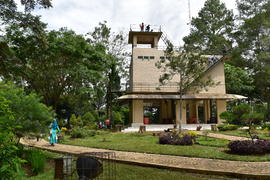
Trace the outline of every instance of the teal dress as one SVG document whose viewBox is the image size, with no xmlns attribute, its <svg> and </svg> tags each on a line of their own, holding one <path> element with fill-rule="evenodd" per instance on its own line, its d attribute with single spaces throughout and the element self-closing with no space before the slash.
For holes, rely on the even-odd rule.
<svg viewBox="0 0 270 180">
<path fill-rule="evenodd" d="M 61 131 L 60 130 L 56 120 L 55 120 L 50 124 L 49 129 L 50 127 L 50 139 L 49 137 L 50 141 L 50 144 L 53 145 L 56 143 L 57 143 L 57 133 Z"/>
</svg>

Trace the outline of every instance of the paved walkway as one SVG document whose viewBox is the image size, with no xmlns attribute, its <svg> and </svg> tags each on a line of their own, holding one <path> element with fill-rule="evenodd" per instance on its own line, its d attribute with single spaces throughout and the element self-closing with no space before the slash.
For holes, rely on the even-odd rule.
<svg viewBox="0 0 270 180">
<path fill-rule="evenodd" d="M 250 138 L 244 137 L 236 136 L 221 134 L 212 133 L 208 133 L 207 136 L 210 137 L 229 140 L 231 141 L 240 140 L 250 140 Z M 203 132 L 201 131 L 196 131 L 199 135 L 203 135 Z"/>
<path fill-rule="evenodd" d="M 179 170 L 184 170 L 190 172 L 203 173 L 221 175 L 227 175 L 237 177 L 242 177 L 255 179 L 270 179 L 270 162 L 246 162 L 236 161 L 220 160 L 201 158 L 192 158 L 177 156 L 166 155 L 152 154 L 131 152 L 117 151 L 76 146 L 68 145 L 58 144 L 54 146 L 50 146 L 47 141 L 43 140 L 37 142 L 36 140 L 22 139 L 20 143 L 27 145 L 32 146 L 46 150 L 61 153 L 66 153 L 70 154 L 77 155 L 81 153 L 92 152 L 115 152 L 115 161 L 129 163 L 146 166 L 165 168 L 169 168 Z"/>
</svg>

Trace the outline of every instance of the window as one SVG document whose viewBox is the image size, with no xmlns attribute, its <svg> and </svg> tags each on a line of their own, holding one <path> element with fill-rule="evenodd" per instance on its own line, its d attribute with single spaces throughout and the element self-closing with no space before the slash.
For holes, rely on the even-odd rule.
<svg viewBox="0 0 270 180">
<path fill-rule="evenodd" d="M 160 59 L 163 60 L 166 58 L 164 56 L 160 56 Z"/>
<path fill-rule="evenodd" d="M 150 56 L 150 59 L 155 59 L 155 57 L 154 56 Z"/>
<path fill-rule="evenodd" d="M 144 56 L 143 59 L 149 59 L 149 56 Z"/>
<path fill-rule="evenodd" d="M 143 56 L 138 56 L 138 59 L 143 59 Z"/>
</svg>

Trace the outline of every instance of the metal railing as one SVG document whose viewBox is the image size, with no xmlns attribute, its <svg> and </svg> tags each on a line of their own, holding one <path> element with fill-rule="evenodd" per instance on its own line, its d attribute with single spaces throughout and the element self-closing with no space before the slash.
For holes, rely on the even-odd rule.
<svg viewBox="0 0 270 180">
<path fill-rule="evenodd" d="M 146 31 L 146 26 L 149 24 L 144 24 L 144 28 L 143 31 L 141 30 L 140 25 L 141 24 L 131 24 L 130 27 L 130 31 L 138 32 L 162 32 L 161 30 L 161 26 L 155 25 L 150 25 L 150 27 L 149 31 Z"/>
</svg>

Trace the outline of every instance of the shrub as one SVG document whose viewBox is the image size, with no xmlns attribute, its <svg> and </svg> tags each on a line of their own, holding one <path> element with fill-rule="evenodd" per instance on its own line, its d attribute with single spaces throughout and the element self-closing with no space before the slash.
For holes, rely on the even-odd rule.
<svg viewBox="0 0 270 180">
<path fill-rule="evenodd" d="M 98 128 L 98 127 L 97 123 L 95 123 L 91 125 L 84 126 L 85 129 L 92 130 L 97 130 Z"/>
<path fill-rule="evenodd" d="M 96 135 L 96 131 L 94 130 L 88 130 L 87 132 L 87 136 L 90 137 L 95 136 Z"/>
<path fill-rule="evenodd" d="M 267 129 L 265 130 L 270 130 L 270 124 L 264 124 L 263 123 L 262 128 L 263 130 Z"/>
<path fill-rule="evenodd" d="M 233 118 L 234 118 L 232 113 L 227 111 L 224 112 L 223 111 L 220 115 L 220 118 L 226 120 L 226 123 L 232 123 L 233 122 Z"/>
<path fill-rule="evenodd" d="M 122 118 L 122 116 L 120 112 L 113 112 L 113 121 L 115 125 L 118 124 L 123 124 L 124 122 Z"/>
<path fill-rule="evenodd" d="M 192 136 L 185 134 L 183 136 L 179 136 L 179 134 L 175 134 L 170 132 L 166 132 L 159 136 L 159 144 L 163 144 L 178 145 L 193 145 L 195 141 L 195 137 L 193 136 Z"/>
<path fill-rule="evenodd" d="M 248 140 L 244 140 L 246 141 L 233 141 L 228 144 L 228 147 L 232 153 L 236 154 L 245 155 L 259 154 L 263 154 L 270 153 L 270 141 L 259 140 L 252 142 L 254 141 Z"/>
<path fill-rule="evenodd" d="M 85 113 L 82 117 L 83 125 L 86 126 L 86 125 L 89 126 L 95 124 L 95 120 L 96 120 L 95 116 L 90 112 Z"/>
<path fill-rule="evenodd" d="M 4 119 L 2 120 L 6 123 L 4 127 L 9 128 L 7 127 L 12 127 L 12 130 L 15 135 L 20 138 L 26 135 L 33 134 L 37 135 L 41 133 L 45 133 L 47 129 L 48 124 L 54 119 L 54 114 L 52 109 L 43 104 L 40 97 L 33 93 L 27 93 L 21 88 L 16 87 L 13 83 L 7 83 L 0 82 L 0 97 L 4 98 L 7 103 L 7 105 L 12 113 L 13 119 L 8 121 Z M 0 116 L 7 114 L 4 110 Z"/>
<path fill-rule="evenodd" d="M 71 126 L 73 127 L 71 128 L 82 126 L 83 124 L 83 123 L 80 116 L 76 117 L 76 115 L 74 114 L 72 114 L 69 121 Z"/>
<path fill-rule="evenodd" d="M 196 131 L 186 131 L 184 134 L 195 137 L 198 135 Z"/>
<path fill-rule="evenodd" d="M 70 136 L 71 134 L 71 138 L 85 138 L 87 135 L 87 133 L 85 129 L 76 128 L 72 130 Z"/>
<path fill-rule="evenodd" d="M 225 131 L 236 130 L 240 127 L 236 125 L 232 125 L 220 124 L 221 125 L 217 125 L 217 127 L 219 130 L 220 131 Z"/>
<path fill-rule="evenodd" d="M 28 151 L 26 155 L 26 160 L 30 163 L 32 170 L 33 173 L 36 174 L 40 173 L 44 170 L 46 159 L 45 155 L 44 154 L 41 150 L 33 149 L 32 149 Z"/>
<path fill-rule="evenodd" d="M 159 136 L 159 144 L 175 144 L 175 142 L 179 139 L 179 135 L 168 132 L 166 133 L 165 133 Z"/>
<path fill-rule="evenodd" d="M 92 130 L 88 130 L 83 128 L 76 128 L 72 130 L 71 134 L 71 138 L 82 138 L 94 136 L 96 135 L 96 131 Z"/>
<path fill-rule="evenodd" d="M 195 137 L 193 136 L 188 135 L 184 135 L 180 140 L 181 141 L 177 141 L 176 145 L 193 145 L 195 141 Z"/>
</svg>

